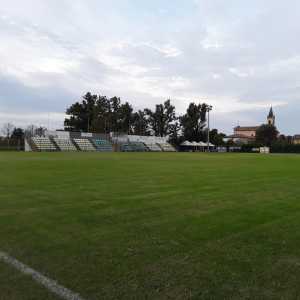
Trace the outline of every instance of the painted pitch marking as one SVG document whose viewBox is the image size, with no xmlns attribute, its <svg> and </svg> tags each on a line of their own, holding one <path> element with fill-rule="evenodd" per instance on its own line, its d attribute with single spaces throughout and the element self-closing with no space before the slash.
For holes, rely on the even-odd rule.
<svg viewBox="0 0 300 300">
<path fill-rule="evenodd" d="M 0 260 L 13 267 L 22 273 L 29 276 L 33 279 L 38 283 L 43 286 L 47 289 L 54 294 L 55 294 L 61 298 L 67 300 L 86 300 L 77 293 L 75 293 L 59 284 L 56 281 L 49 278 L 45 276 L 14 258 L 5 253 L 0 251 Z"/>
</svg>

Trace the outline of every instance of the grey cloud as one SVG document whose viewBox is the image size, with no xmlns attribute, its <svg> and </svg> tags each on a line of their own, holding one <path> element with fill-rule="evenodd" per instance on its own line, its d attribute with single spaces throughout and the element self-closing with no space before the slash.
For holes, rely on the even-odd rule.
<svg viewBox="0 0 300 300">
<path fill-rule="evenodd" d="M 66 103 L 74 101 L 74 95 L 68 92 L 64 89 L 57 86 L 52 86 L 40 88 L 36 88 L 30 87 L 24 85 L 20 82 L 12 78 L 6 77 L 0 74 L 0 106 L 1 112 L 12 113 L 18 113 L 22 114 L 31 113 L 64 112 L 66 108 Z"/>
<path fill-rule="evenodd" d="M 3 74 L 0 80 L 0 107 L 8 111 L 63 111 L 68 104 L 88 90 L 110 96 L 117 95 L 132 102 L 137 109 L 152 105 L 170 96 L 182 114 L 188 102 L 203 99 L 214 102 L 217 111 L 221 111 L 225 105 L 229 112 L 216 114 L 215 125 L 228 132 L 237 121 L 260 123 L 270 103 L 276 104 L 287 103 L 277 108 L 282 129 L 287 132 L 300 131 L 300 125 L 293 117 L 300 108 L 298 99 L 300 83 L 298 79 L 300 74 L 300 44 L 296 38 L 300 32 L 299 16 L 300 4 L 295 0 L 282 2 L 278 1 L 197 0 L 168 2 L 154 1 L 111 1 L 31 0 L 24 2 L 13 0 L 1 8 L 0 14 L 8 17 L 0 19 L 0 36 L 2 42 L 12 43 L 10 56 L 5 54 L 6 59 L 0 66 Z M 72 67 L 65 69 L 61 72 L 35 70 L 29 73 L 26 65 L 26 76 L 20 76 L 27 58 L 34 62 L 35 55 L 37 60 L 41 58 L 58 58 L 63 62 L 72 62 Z M 26 56 L 21 60 L 14 48 L 13 39 L 19 40 L 19 44 L 26 46 Z M 19 63 L 21 69 L 7 75 L 4 70 L 10 70 L 15 60 Z M 172 57 L 163 52 L 169 47 L 178 53 Z M 33 89 L 31 81 L 37 86 Z"/>
</svg>

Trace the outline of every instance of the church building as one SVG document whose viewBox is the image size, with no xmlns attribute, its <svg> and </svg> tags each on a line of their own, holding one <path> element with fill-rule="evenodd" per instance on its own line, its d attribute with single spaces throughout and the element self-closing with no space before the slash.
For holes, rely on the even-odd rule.
<svg viewBox="0 0 300 300">
<path fill-rule="evenodd" d="M 234 141 L 236 143 L 240 143 L 242 144 L 254 142 L 256 137 L 256 132 L 259 127 L 260 126 L 238 126 L 234 128 L 234 134 L 228 137 L 227 139 L 230 140 Z M 273 110 L 272 106 L 267 117 L 267 124 L 275 126 L 275 115 L 273 111 Z"/>
</svg>

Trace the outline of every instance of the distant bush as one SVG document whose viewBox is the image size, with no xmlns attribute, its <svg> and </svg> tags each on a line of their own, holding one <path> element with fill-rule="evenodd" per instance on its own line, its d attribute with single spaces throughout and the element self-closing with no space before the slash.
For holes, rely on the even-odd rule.
<svg viewBox="0 0 300 300">
<path fill-rule="evenodd" d="M 0 151 L 20 151 L 24 150 L 24 139 L 13 139 L 1 138 L 0 141 Z"/>
<path fill-rule="evenodd" d="M 285 143 L 273 143 L 271 147 L 271 152 L 274 153 L 300 153 L 300 145 L 289 144 Z"/>
<path fill-rule="evenodd" d="M 258 143 L 252 143 L 250 144 L 245 144 L 241 146 L 241 152 L 250 153 L 260 152 L 259 151 L 259 149 L 257 152 L 257 148 L 258 150 L 262 145 Z"/>
</svg>

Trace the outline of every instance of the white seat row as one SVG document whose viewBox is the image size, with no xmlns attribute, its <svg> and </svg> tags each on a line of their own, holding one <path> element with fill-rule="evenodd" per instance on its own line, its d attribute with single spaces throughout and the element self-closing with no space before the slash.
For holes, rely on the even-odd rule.
<svg viewBox="0 0 300 300">
<path fill-rule="evenodd" d="M 167 143 L 167 138 L 165 137 L 147 136 L 146 136 L 128 135 L 127 137 L 129 142 L 141 142 L 147 144 Z"/>
<path fill-rule="evenodd" d="M 49 138 L 45 137 L 34 137 L 33 136 L 32 141 L 35 145 L 39 151 L 56 151 L 57 149 L 56 147 Z"/>
<path fill-rule="evenodd" d="M 71 140 L 69 139 L 54 138 L 54 140 L 57 145 L 60 149 L 62 151 L 77 151 L 77 149 Z"/>
<path fill-rule="evenodd" d="M 145 144 L 150 151 L 155 152 L 161 152 L 162 150 L 157 144 L 153 143 L 154 144 L 146 143 Z"/>
<path fill-rule="evenodd" d="M 162 149 L 164 152 L 176 152 L 175 148 L 170 144 L 168 143 L 159 143 L 159 145 Z"/>
<path fill-rule="evenodd" d="M 96 151 L 95 147 L 92 144 L 88 139 L 74 139 L 74 141 L 77 145 L 81 151 Z"/>
</svg>

